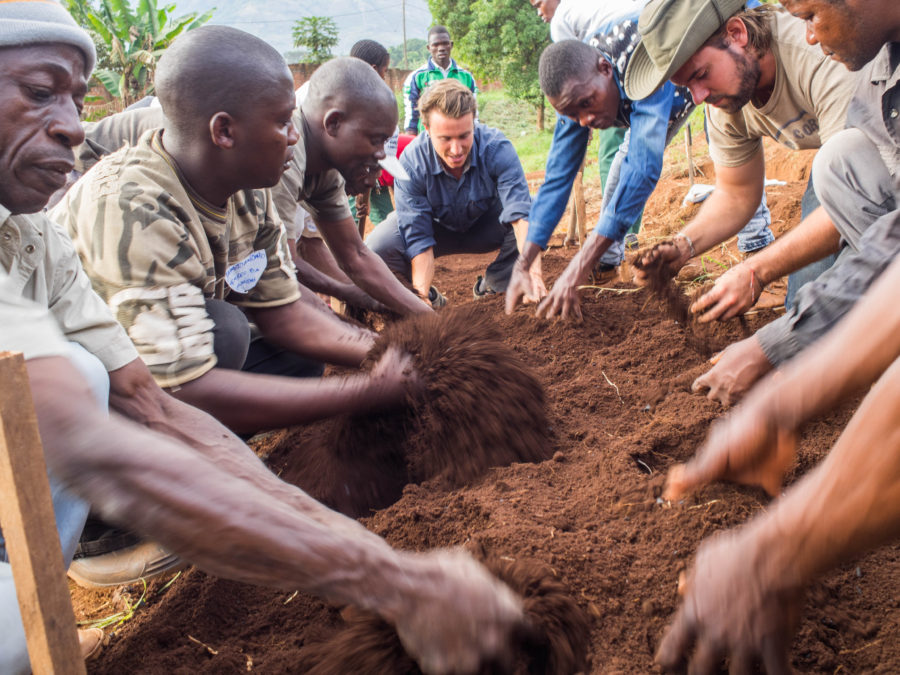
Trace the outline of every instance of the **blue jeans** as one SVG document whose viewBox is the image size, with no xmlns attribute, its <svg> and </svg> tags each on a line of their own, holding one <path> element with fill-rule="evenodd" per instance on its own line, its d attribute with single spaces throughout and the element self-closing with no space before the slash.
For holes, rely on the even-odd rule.
<svg viewBox="0 0 900 675">
<path fill-rule="evenodd" d="M 447 229 L 435 222 L 433 228 L 435 243 L 433 250 L 435 258 L 462 253 L 487 253 L 499 250 L 496 259 L 485 269 L 484 282 L 488 290 L 505 293 L 518 253 L 514 230 L 511 225 L 499 222 L 500 212 L 487 212 L 465 232 L 458 232 Z M 411 265 L 395 210 L 366 237 L 366 245 L 381 258 L 392 271 L 411 280 Z"/>
<path fill-rule="evenodd" d="M 747 253 L 761 249 L 773 242 L 775 238 L 770 228 L 771 216 L 767 203 L 765 191 L 763 191 L 761 203 L 751 219 L 738 233 L 738 249 L 742 252 Z"/>
<path fill-rule="evenodd" d="M 793 306 L 796 293 L 805 284 L 818 278 L 821 274 L 832 266 L 839 255 L 835 252 L 789 275 L 787 291 L 785 299 L 785 306 L 787 310 Z M 801 202 L 801 220 L 805 218 L 820 205 L 819 201 L 815 193 L 812 174 L 809 180 Z"/>
<path fill-rule="evenodd" d="M 13 579 L 4 544 L 0 538 L 0 638 L 0 673 L 17 675 L 30 672 L 29 659 Z M 67 568 L 71 561 L 89 511 L 89 504 L 65 490 L 53 476 L 52 472 L 47 471 L 64 563 Z M 109 382 L 107 371 L 99 360 L 79 345 L 70 342 L 70 352 L 67 356 L 86 379 L 98 402 L 105 410 L 108 406 Z"/>
<path fill-rule="evenodd" d="M 751 219 L 738 233 L 738 250 L 744 253 L 748 253 L 761 249 L 773 242 L 775 238 L 771 230 L 771 214 L 767 204 L 765 189 L 763 189 L 762 199 L 758 208 Z M 708 118 L 704 114 L 704 132 L 707 144 L 709 145 Z M 746 6 L 759 6 L 758 2 L 748 2 Z"/>
</svg>

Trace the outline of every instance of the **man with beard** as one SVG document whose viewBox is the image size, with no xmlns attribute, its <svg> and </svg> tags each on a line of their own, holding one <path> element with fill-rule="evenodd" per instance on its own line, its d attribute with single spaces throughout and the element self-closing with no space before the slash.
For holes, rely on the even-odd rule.
<svg viewBox="0 0 900 675">
<path fill-rule="evenodd" d="M 854 110 L 855 100 L 843 103 L 843 92 L 833 105 L 847 108 L 849 114 L 836 117 L 829 133 L 820 114 L 818 137 L 829 140 L 814 162 L 812 177 L 823 205 L 765 252 L 729 271 L 695 308 L 724 318 L 745 310 L 757 298 L 765 283 L 829 254 L 839 252 L 835 265 L 801 290 L 787 314 L 725 350 L 714 367 L 695 382 L 694 389 L 727 404 L 741 397 L 763 374 L 780 365 L 824 334 L 844 315 L 897 252 L 896 235 L 882 217 L 896 209 L 897 138 L 885 132 L 884 125 Z M 744 119 L 771 109 L 773 117 L 779 97 L 798 101 L 796 109 L 781 116 L 771 135 L 805 143 L 803 118 L 829 98 L 829 80 L 835 87 L 858 86 L 856 97 L 867 91 L 866 82 L 819 50 L 803 22 L 783 16 L 775 13 L 772 54 L 791 53 L 790 58 L 776 59 L 777 77 L 771 82 L 772 92 L 765 108 L 758 112 L 754 103 L 742 109 Z M 646 50 L 630 84 L 647 91 L 668 78 L 688 82 L 702 97 L 724 94 L 710 49 L 686 50 L 681 58 L 673 54 L 690 23 L 704 24 L 700 10 L 707 1 L 682 5 L 659 0 L 650 4 L 643 16 Z M 706 216 L 713 208 L 707 204 L 685 233 L 690 238 L 656 251 L 675 270 L 690 256 L 686 250 L 692 243 L 697 252 L 709 247 L 706 232 L 719 232 L 740 204 L 733 199 Z M 791 22 L 796 46 L 785 53 L 778 22 Z M 649 55 L 670 48 L 672 56 L 654 65 Z M 844 125 L 858 127 L 865 137 L 861 142 L 851 137 L 860 133 L 844 131 Z M 804 54 L 812 67 L 799 70 Z M 761 62 L 760 83 L 765 81 L 765 62 Z M 851 78 L 838 86 L 838 76 Z M 693 4 L 693 11 L 676 11 Z M 848 168 L 849 159 L 862 161 Z M 681 38 L 673 33 L 674 26 L 681 30 Z M 698 222 L 708 224 L 705 232 Z"/>
<path fill-rule="evenodd" d="M 672 276 L 691 259 L 736 234 L 752 216 L 766 180 L 762 138 L 766 136 L 794 150 L 818 148 L 844 127 L 846 112 L 857 78 L 806 42 L 804 24 L 772 5 L 745 10 L 743 0 L 692 0 L 688 2 L 657 1 L 649 4 L 642 15 L 642 41 L 625 77 L 626 91 L 635 96 L 648 95 L 660 81 L 642 77 L 647 63 L 658 57 L 658 50 L 672 49 L 666 79 L 689 88 L 696 104 L 706 101 L 711 156 L 715 165 L 715 189 L 705 201 L 698 215 L 668 244 L 661 245 L 643 259 L 647 264 L 659 256 Z M 839 247 L 838 234 L 819 205 L 810 179 L 802 205 L 802 223 L 789 236 L 730 270 L 693 307 L 703 321 L 731 318 L 746 311 L 755 302 L 766 284 L 792 271 L 786 304 L 789 308 L 798 289 L 830 266 Z M 797 241 L 804 241 L 804 255 L 791 255 L 791 266 L 785 266 L 785 247 L 795 248 Z"/>
</svg>

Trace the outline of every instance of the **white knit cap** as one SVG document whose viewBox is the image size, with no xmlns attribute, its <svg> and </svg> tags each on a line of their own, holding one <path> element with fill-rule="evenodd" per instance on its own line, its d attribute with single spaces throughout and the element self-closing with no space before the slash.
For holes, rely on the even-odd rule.
<svg viewBox="0 0 900 675">
<path fill-rule="evenodd" d="M 0 47 L 26 46 L 36 44 L 61 43 L 73 46 L 81 50 L 85 58 L 85 77 L 89 77 L 94 67 L 96 57 L 95 46 L 86 31 L 79 27 L 67 10 L 54 0 L 2 0 L 0 4 Z"/>
</svg>

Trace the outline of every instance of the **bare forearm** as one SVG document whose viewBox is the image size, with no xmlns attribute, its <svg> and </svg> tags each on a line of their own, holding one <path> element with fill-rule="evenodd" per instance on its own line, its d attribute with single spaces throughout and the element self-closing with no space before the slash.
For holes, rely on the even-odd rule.
<svg viewBox="0 0 900 675">
<path fill-rule="evenodd" d="M 613 240 L 592 232 L 587 238 L 583 246 L 570 262 L 560 279 L 565 279 L 567 283 L 577 286 L 586 283 L 595 264 L 613 242 Z"/>
<path fill-rule="evenodd" d="M 682 231 L 693 243 L 695 252 L 699 255 L 735 235 L 748 223 L 759 206 L 762 194 L 761 188 L 732 189 L 722 188 L 718 186 L 703 203 L 697 215 Z"/>
<path fill-rule="evenodd" d="M 170 391 L 173 396 L 212 415 L 237 433 L 247 433 L 302 424 L 344 413 L 359 413 L 399 402 L 386 400 L 373 390 L 368 376 L 332 377 L 322 379 L 282 377 L 245 373 L 238 371 L 215 368 L 202 376 Z"/>
<path fill-rule="evenodd" d="M 769 513 L 751 526 L 759 535 L 772 541 L 773 565 L 787 580 L 799 586 L 804 585 L 821 573 L 867 550 L 900 536 L 900 430 L 896 423 L 900 409 L 900 362 L 895 361 L 870 392 L 832 450 L 823 462 L 786 493 Z"/>
<path fill-rule="evenodd" d="M 326 312 L 301 302 L 295 302 L 288 306 L 272 308 L 255 308 L 248 311 L 267 340 L 292 352 L 333 364 L 357 367 L 362 363 L 374 343 L 375 334 L 342 321 L 331 311 Z"/>
<path fill-rule="evenodd" d="M 389 308 L 403 315 L 428 312 L 432 310 L 414 294 L 402 285 L 381 259 L 361 242 L 357 254 L 346 271 L 356 284 L 371 296 Z"/>
<path fill-rule="evenodd" d="M 360 296 L 366 295 L 351 283 L 344 283 L 320 271 L 301 257 L 296 255 L 294 262 L 297 269 L 297 276 L 300 283 L 317 293 L 321 293 L 350 302 Z"/>
<path fill-rule="evenodd" d="M 802 268 L 839 250 L 840 235 L 822 206 L 818 207 L 796 227 L 752 258 L 750 262 L 758 279 L 764 285 Z"/>
<path fill-rule="evenodd" d="M 381 612 L 391 612 L 403 587 L 423 580 L 413 561 L 392 551 L 385 542 L 351 520 L 324 508 L 299 490 L 277 480 L 259 461 L 242 460 L 237 472 L 229 450 L 203 455 L 172 439 L 141 428 L 114 415 L 110 420 L 95 406 L 77 372 L 63 359 L 40 359 L 29 363 L 29 375 L 48 465 L 61 481 L 93 504 L 104 517 L 148 535 L 212 574 L 249 583 L 313 592 L 337 602 L 350 602 Z M 265 488 L 280 485 L 277 496 Z"/>
<path fill-rule="evenodd" d="M 427 298 L 434 276 L 434 256 L 433 249 L 429 249 L 424 252 L 417 255 L 411 259 L 411 269 L 412 285 L 422 296 Z"/>
<path fill-rule="evenodd" d="M 529 225 L 528 221 L 524 219 L 520 219 L 510 224 L 513 228 L 519 252 L 522 253 L 527 240 L 528 227 Z"/>
<path fill-rule="evenodd" d="M 297 241 L 297 251 L 299 255 L 294 257 L 301 257 L 317 270 L 341 283 L 352 284 L 351 280 L 341 269 L 330 250 L 322 239 L 310 237 L 300 237 Z"/>
</svg>

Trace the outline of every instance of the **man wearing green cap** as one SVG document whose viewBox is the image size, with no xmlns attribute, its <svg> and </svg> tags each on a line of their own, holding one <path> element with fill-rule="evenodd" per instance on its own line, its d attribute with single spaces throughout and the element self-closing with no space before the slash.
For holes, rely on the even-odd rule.
<svg viewBox="0 0 900 675">
<path fill-rule="evenodd" d="M 752 215 L 766 178 L 761 138 L 767 136 L 792 149 L 816 148 L 842 130 L 857 78 L 807 42 L 804 24 L 772 5 L 744 11 L 742 0 L 656 0 L 648 5 L 640 19 L 642 38 L 626 73 L 625 87 L 635 95 L 645 94 L 666 80 L 689 87 L 696 102 L 709 102 L 710 153 L 716 165 L 716 188 L 696 217 L 671 242 L 644 256 L 644 264 L 663 263 L 673 276 L 688 260 L 735 234 Z M 803 222 L 786 237 L 724 274 L 715 287 L 695 304 L 692 310 L 705 312 L 700 320 L 728 319 L 748 309 L 759 296 L 766 283 L 797 270 L 802 270 L 790 279 L 787 305 L 792 306 L 796 289 L 828 268 L 841 245 L 841 235 L 815 198 L 811 178 L 803 203 Z M 733 351 L 709 382 L 704 375 L 697 386 L 713 388 L 715 397 L 727 401 L 741 392 L 743 378 L 755 379 L 754 373 L 733 371 Z M 732 375 L 728 382 L 718 382 L 718 372 Z"/>
<path fill-rule="evenodd" d="M 626 79 L 626 89 L 643 94 L 668 78 L 689 87 L 696 102 L 707 101 L 711 154 L 716 166 L 716 188 L 695 219 L 675 238 L 674 245 L 657 248 L 673 275 L 691 258 L 727 239 L 749 218 L 747 202 L 762 191 L 765 174 L 761 140 L 765 135 L 792 149 L 817 148 L 842 128 L 856 78 L 806 42 L 803 25 L 772 5 L 745 11 L 741 0 L 705 0 L 681 3 L 651 2 L 643 16 L 642 42 Z M 694 311 L 704 311 L 703 320 L 730 318 L 747 309 L 766 283 L 792 270 L 782 270 L 783 243 L 753 257 L 723 277 L 715 289 L 697 303 Z M 809 251 L 809 264 L 834 253 L 836 238 L 822 211 L 814 212 L 818 204 L 810 181 L 802 206 L 802 217 L 816 213 L 811 222 L 791 239 L 819 242 L 821 232 L 831 233 L 830 239 Z M 831 258 L 790 278 L 787 305 L 791 306 L 796 289 L 831 265 Z"/>
</svg>

